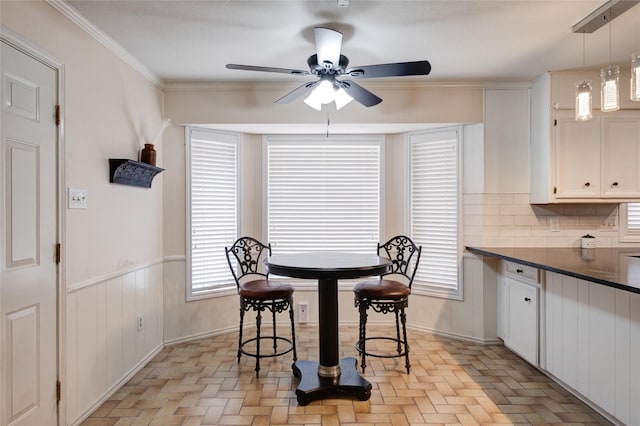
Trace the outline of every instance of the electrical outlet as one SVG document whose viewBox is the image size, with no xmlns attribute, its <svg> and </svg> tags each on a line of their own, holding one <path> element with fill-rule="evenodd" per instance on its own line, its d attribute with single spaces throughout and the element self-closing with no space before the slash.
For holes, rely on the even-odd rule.
<svg viewBox="0 0 640 426">
<path fill-rule="evenodd" d="M 550 229 L 552 232 L 559 232 L 560 230 L 560 218 L 558 217 L 549 217 L 549 221 Z"/>
<path fill-rule="evenodd" d="M 306 323 L 308 320 L 308 305 L 306 302 L 302 302 L 298 304 L 298 322 L 301 323 Z"/>
<path fill-rule="evenodd" d="M 140 332 L 142 331 L 143 327 L 143 317 L 140 313 L 138 316 L 137 314 L 137 331 Z"/>
</svg>

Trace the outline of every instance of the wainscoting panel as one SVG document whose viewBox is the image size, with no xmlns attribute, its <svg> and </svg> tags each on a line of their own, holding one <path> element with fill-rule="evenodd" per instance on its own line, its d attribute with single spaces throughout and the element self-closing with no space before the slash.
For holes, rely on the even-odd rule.
<svg viewBox="0 0 640 426">
<path fill-rule="evenodd" d="M 67 418 L 69 424 L 78 424 L 124 383 L 163 347 L 163 265 L 161 260 L 153 263 L 113 274 L 76 286 L 67 292 L 67 369 L 65 392 L 67 403 Z"/>
</svg>

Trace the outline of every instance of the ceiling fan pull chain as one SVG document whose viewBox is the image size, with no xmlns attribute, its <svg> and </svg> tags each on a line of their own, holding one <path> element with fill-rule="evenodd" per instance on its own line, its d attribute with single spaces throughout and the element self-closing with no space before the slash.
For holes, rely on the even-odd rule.
<svg viewBox="0 0 640 426">
<path fill-rule="evenodd" d="M 326 137 L 329 138 L 329 128 L 330 124 L 329 113 L 327 109 L 327 124 Z"/>
</svg>

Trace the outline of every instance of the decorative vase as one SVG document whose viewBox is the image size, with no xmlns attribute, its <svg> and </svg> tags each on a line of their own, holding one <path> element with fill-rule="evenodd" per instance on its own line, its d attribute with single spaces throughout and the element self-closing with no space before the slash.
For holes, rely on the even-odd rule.
<svg viewBox="0 0 640 426">
<path fill-rule="evenodd" d="M 142 162 L 155 166 L 156 164 L 156 151 L 153 144 L 145 144 L 144 147 L 141 152 L 141 162 Z"/>
</svg>

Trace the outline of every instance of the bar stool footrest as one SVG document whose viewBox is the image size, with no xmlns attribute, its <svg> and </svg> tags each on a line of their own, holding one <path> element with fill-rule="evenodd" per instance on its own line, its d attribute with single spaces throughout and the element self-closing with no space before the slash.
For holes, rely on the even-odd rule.
<svg viewBox="0 0 640 426">
<path fill-rule="evenodd" d="M 368 337 L 364 339 L 365 341 L 380 340 L 385 340 L 394 342 L 400 344 L 401 348 L 402 348 L 400 352 L 395 351 L 393 354 L 383 354 L 372 352 L 366 351 L 363 353 L 367 356 L 370 356 L 380 358 L 390 358 L 403 357 L 409 352 L 409 347 L 407 343 L 400 339 L 389 337 L 377 336 L 372 337 Z M 356 342 L 355 347 L 356 351 L 362 355 L 363 351 L 360 346 L 360 342 Z"/>
<path fill-rule="evenodd" d="M 273 344 L 274 336 L 260 336 L 260 341 L 269 341 L 264 347 L 261 342 L 261 351 L 259 355 L 257 353 L 248 351 L 244 349 L 244 346 L 250 343 L 254 342 L 259 339 L 256 337 L 243 341 L 240 346 L 240 353 L 244 355 L 256 358 L 263 358 L 274 357 L 286 354 L 293 351 L 294 347 L 291 339 L 280 336 L 275 336 L 276 342 L 283 342 L 287 343 L 287 348 L 283 350 L 275 352 L 269 352 L 269 349 L 273 350 Z M 263 353 L 263 349 L 267 349 L 267 353 Z"/>
</svg>

